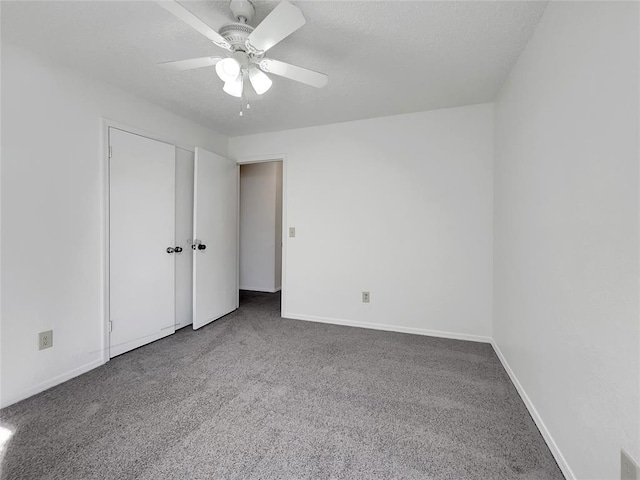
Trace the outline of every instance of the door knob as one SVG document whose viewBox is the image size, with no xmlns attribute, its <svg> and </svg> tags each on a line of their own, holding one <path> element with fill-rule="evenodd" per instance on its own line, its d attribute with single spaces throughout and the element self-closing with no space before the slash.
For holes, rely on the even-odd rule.
<svg viewBox="0 0 640 480">
<path fill-rule="evenodd" d="M 167 253 L 171 254 L 175 252 L 175 249 L 171 247 L 168 247 L 166 250 Z"/>
<path fill-rule="evenodd" d="M 206 245 L 204 244 L 198 244 L 198 247 L 197 245 L 198 250 L 204 250 L 206 249 Z"/>
<path fill-rule="evenodd" d="M 175 247 L 175 252 L 178 253 L 182 252 L 183 250 L 183 248 L 179 246 Z"/>
</svg>

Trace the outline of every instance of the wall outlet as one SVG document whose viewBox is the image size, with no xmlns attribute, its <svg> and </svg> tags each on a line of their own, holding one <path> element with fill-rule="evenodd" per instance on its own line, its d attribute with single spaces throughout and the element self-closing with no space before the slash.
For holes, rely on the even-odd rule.
<svg viewBox="0 0 640 480">
<path fill-rule="evenodd" d="M 295 236 L 295 227 L 289 227 L 289 236 L 290 238 L 294 238 Z"/>
<path fill-rule="evenodd" d="M 40 332 L 39 335 L 39 350 L 50 348 L 53 346 L 53 336 L 52 329 L 48 331 Z"/>
<path fill-rule="evenodd" d="M 363 291 L 362 294 L 362 302 L 365 303 L 369 303 L 370 301 L 370 293 L 367 291 Z"/>
<path fill-rule="evenodd" d="M 628 454 L 623 450 L 621 450 L 621 480 L 640 480 L 640 468 Z"/>
</svg>

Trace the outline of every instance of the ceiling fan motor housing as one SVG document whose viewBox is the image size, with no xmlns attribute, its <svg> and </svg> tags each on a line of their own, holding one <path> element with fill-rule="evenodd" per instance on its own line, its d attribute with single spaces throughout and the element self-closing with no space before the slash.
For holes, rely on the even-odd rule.
<svg viewBox="0 0 640 480">
<path fill-rule="evenodd" d="M 239 23 L 233 23 L 222 26 L 219 31 L 219 34 L 227 40 L 231 45 L 233 51 L 246 51 L 246 40 L 254 29 L 254 28 L 247 24 Z"/>
</svg>

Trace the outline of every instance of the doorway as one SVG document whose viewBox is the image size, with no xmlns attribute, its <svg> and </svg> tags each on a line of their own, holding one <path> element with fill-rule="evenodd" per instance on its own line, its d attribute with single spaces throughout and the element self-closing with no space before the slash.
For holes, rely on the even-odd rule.
<svg viewBox="0 0 640 480">
<path fill-rule="evenodd" d="M 279 310 L 282 286 L 283 258 L 282 252 L 283 248 L 283 160 L 272 160 L 240 165 L 239 245 L 239 278 L 240 304 L 262 300 L 272 303 L 277 301 Z"/>
</svg>

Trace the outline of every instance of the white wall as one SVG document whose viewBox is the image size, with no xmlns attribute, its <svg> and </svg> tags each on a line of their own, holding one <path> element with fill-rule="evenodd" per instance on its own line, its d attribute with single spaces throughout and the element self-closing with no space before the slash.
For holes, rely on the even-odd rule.
<svg viewBox="0 0 640 480">
<path fill-rule="evenodd" d="M 233 138 L 229 142 L 230 157 L 237 158 L 286 153 L 286 227 L 296 227 L 296 238 L 287 238 L 287 257 L 284 289 L 286 296 L 284 316 L 389 329 L 486 340 L 491 335 L 492 261 L 492 208 L 493 105 L 473 106 Z M 361 303 L 361 291 L 371 291 L 371 304 Z"/>
<path fill-rule="evenodd" d="M 638 85 L 638 4 L 629 2 L 550 2 L 536 31 L 506 83 L 496 104 L 495 227 L 494 338 L 499 348 L 565 461 L 559 460 L 568 475 L 583 479 L 620 479 L 620 447 L 624 447 L 640 461 L 640 395 L 638 295 Z"/>
<path fill-rule="evenodd" d="M 276 292 L 280 285 L 277 281 L 279 267 L 277 249 L 281 235 L 281 225 L 278 232 L 278 188 L 282 181 L 277 178 L 281 173 L 281 162 L 267 162 L 242 165 L 240 169 L 240 289 L 247 290 L 269 292 Z"/>
<path fill-rule="evenodd" d="M 276 230 L 275 251 L 275 284 L 276 290 L 280 290 L 282 285 L 282 218 L 283 196 L 283 165 L 281 161 L 276 163 L 276 211 L 275 226 Z"/>
<path fill-rule="evenodd" d="M 176 216 L 175 221 L 176 229 L 175 238 L 176 246 L 182 247 L 183 251 L 175 254 L 175 314 L 176 330 L 193 323 L 193 252 L 192 248 L 193 226 L 194 173 L 194 162 L 195 156 L 194 152 L 180 148 L 176 148 Z"/>
<path fill-rule="evenodd" d="M 118 90 L 57 67 L 2 42 L 2 185 L 2 252 L 2 341 L 1 404 L 6 405 L 96 366 L 103 362 L 104 214 L 102 116 L 185 145 L 197 145 L 225 155 L 228 142 L 225 137 Z M 40 352 L 37 348 L 37 332 L 54 329 L 54 347 Z"/>
</svg>

